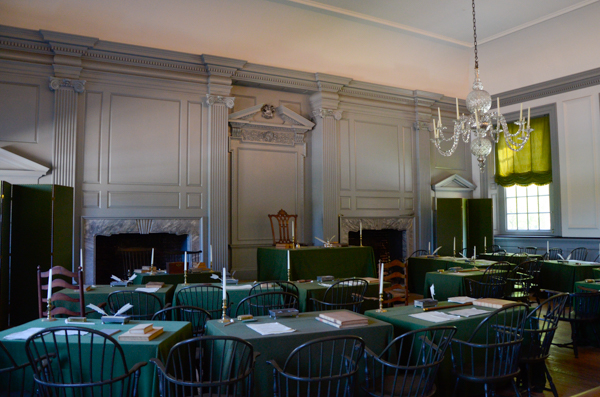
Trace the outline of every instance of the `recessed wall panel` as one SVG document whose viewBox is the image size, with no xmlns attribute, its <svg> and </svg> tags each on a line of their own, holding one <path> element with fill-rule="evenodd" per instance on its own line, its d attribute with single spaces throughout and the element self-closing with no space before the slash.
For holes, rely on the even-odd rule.
<svg viewBox="0 0 600 397">
<path fill-rule="evenodd" d="M 564 128 L 565 141 L 564 148 L 565 155 L 564 168 L 566 178 L 561 178 L 561 183 L 566 183 L 568 219 L 568 227 L 584 229 L 598 227 L 596 210 L 597 206 L 596 185 L 598 170 L 594 170 L 595 158 L 598 154 L 595 152 L 594 133 L 592 117 L 592 98 L 588 96 L 569 100 L 563 102 Z"/>
<path fill-rule="evenodd" d="M 86 208 L 100 208 L 100 192 L 98 191 L 84 191 L 82 192 L 83 202 L 83 207 Z"/>
<path fill-rule="evenodd" d="M 199 103 L 188 102 L 188 143 L 187 164 L 187 186 L 201 186 L 202 134 L 202 105 Z"/>
<path fill-rule="evenodd" d="M 356 190 L 385 191 L 399 191 L 399 166 L 400 162 L 399 143 L 399 134 L 397 125 L 389 125 L 365 122 L 356 120 L 355 125 L 356 181 Z"/>
<path fill-rule="evenodd" d="M 238 148 L 237 169 L 231 171 L 237 173 L 237 199 L 238 207 L 237 232 L 239 241 L 262 239 L 271 239 L 271 229 L 268 214 L 276 214 L 281 208 L 290 213 L 297 213 L 297 203 L 298 153 L 275 149 L 256 149 Z"/>
<path fill-rule="evenodd" d="M 412 165 L 413 161 L 413 141 L 414 137 L 413 133 L 412 128 L 408 127 L 402 127 L 403 140 L 402 153 L 403 153 L 402 160 L 403 167 L 401 171 L 403 172 L 404 180 L 403 188 L 404 192 L 413 192 L 413 169 Z M 411 206 L 412 209 L 412 203 Z"/>
<path fill-rule="evenodd" d="M 83 136 L 84 155 L 83 158 L 83 183 L 89 183 L 96 184 L 100 183 L 101 141 L 101 128 L 102 100 L 103 94 L 98 92 L 86 92 L 85 111 L 85 132 Z"/>
<path fill-rule="evenodd" d="M 35 85 L 0 82 L 0 115 L 0 141 L 7 142 L 22 142 L 33 143 L 37 142 L 37 136 L 39 105 L 39 86 Z"/>
<path fill-rule="evenodd" d="M 349 126 L 349 120 L 340 120 L 339 124 L 340 132 L 340 190 L 351 190 L 351 144 Z"/>
<path fill-rule="evenodd" d="M 146 208 L 169 209 L 179 209 L 179 193 L 173 192 L 108 192 L 108 208 Z"/>
<path fill-rule="evenodd" d="M 400 198 L 382 197 L 357 197 L 356 200 L 357 210 L 396 210 L 400 209 Z"/>
<path fill-rule="evenodd" d="M 180 143 L 180 101 L 113 95 L 111 99 L 109 150 L 109 184 L 134 184 L 179 185 Z"/>
</svg>

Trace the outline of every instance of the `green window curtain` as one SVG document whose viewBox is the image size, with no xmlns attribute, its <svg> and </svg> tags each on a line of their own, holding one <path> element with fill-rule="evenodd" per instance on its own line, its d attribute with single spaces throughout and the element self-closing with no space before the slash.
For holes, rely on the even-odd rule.
<svg viewBox="0 0 600 397">
<path fill-rule="evenodd" d="M 532 184 L 540 186 L 548 184 L 552 182 L 551 142 L 550 133 L 549 116 L 546 116 L 530 119 L 530 125 L 534 130 L 522 150 L 515 152 L 508 148 L 504 139 L 503 132 L 500 136 L 499 142 L 495 145 L 496 149 L 496 172 L 495 179 L 496 183 L 504 187 L 509 187 L 515 185 L 526 186 Z M 516 133 L 518 126 L 513 123 L 508 124 L 510 133 Z"/>
</svg>

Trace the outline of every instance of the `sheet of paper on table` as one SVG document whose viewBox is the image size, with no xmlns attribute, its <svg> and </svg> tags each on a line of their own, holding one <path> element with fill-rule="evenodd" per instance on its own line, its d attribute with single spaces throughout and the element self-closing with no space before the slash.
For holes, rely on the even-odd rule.
<svg viewBox="0 0 600 397">
<path fill-rule="evenodd" d="M 153 293 L 157 292 L 160 288 L 155 287 L 153 288 L 143 287 L 139 287 L 138 289 L 137 287 L 135 291 L 137 291 L 149 293 Z"/>
<path fill-rule="evenodd" d="M 411 314 L 409 316 L 420 319 L 425 321 L 437 323 L 442 322 L 453 320 L 460 319 L 460 316 L 452 315 L 442 312 L 435 311 L 431 312 L 425 312 L 421 313 Z"/>
<path fill-rule="evenodd" d="M 23 331 L 13 333 L 5 336 L 4 339 L 9 340 L 25 340 L 36 333 L 45 329 L 46 328 L 41 328 L 33 327 Z M 72 330 L 68 330 L 70 331 L 66 331 L 67 335 L 74 335 L 78 333 L 78 331 Z M 82 332 L 81 335 L 85 335 L 89 332 Z"/>
<path fill-rule="evenodd" d="M 252 285 L 248 284 L 244 285 L 242 285 L 232 286 L 228 285 L 227 288 L 227 290 L 250 290 L 252 287 Z"/>
<path fill-rule="evenodd" d="M 459 316 L 463 317 L 467 317 L 474 316 L 482 314 L 488 314 L 491 312 L 490 311 L 474 308 L 468 308 L 466 309 L 462 309 L 449 312 L 450 314 Z"/>
<path fill-rule="evenodd" d="M 283 325 L 277 322 L 274 323 L 256 324 L 246 324 L 246 326 L 262 335 L 271 335 L 276 334 L 287 333 L 297 331 L 289 327 Z"/>
<path fill-rule="evenodd" d="M 478 299 L 466 296 L 458 296 L 456 297 L 452 297 L 448 298 L 448 302 L 460 303 L 461 304 L 469 302 L 472 302 Z"/>
</svg>

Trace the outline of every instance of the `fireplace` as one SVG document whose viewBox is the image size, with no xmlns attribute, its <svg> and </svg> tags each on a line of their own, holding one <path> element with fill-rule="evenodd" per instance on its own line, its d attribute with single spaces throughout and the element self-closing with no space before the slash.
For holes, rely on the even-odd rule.
<svg viewBox="0 0 600 397">
<path fill-rule="evenodd" d="M 415 217 L 347 217 L 341 216 L 339 219 L 339 227 L 340 243 L 349 245 L 351 237 L 357 235 L 360 229 L 360 225 L 362 222 L 363 236 L 363 245 L 367 245 L 364 238 L 381 238 L 380 233 L 374 233 L 367 237 L 368 231 L 380 231 L 385 234 L 385 239 L 394 238 L 399 238 L 401 241 L 393 243 L 401 246 L 402 258 L 405 258 L 415 250 Z M 379 250 L 385 253 L 386 249 L 390 254 L 390 259 L 399 259 L 393 257 L 398 255 L 396 249 L 394 254 L 391 253 L 389 247 Z M 393 231 L 397 231 L 401 233 L 388 233 Z M 356 240 L 356 236 L 352 240 Z"/>
<path fill-rule="evenodd" d="M 202 219 L 180 218 L 172 218 L 168 219 L 162 218 L 143 219 L 119 218 L 83 218 L 82 225 L 82 231 L 83 265 L 85 280 L 85 284 L 97 284 L 97 275 L 96 260 L 97 236 L 109 236 L 119 234 L 144 234 L 165 233 L 179 235 L 187 235 L 186 243 L 184 245 L 184 249 L 195 251 L 202 250 L 201 241 Z M 207 251 L 203 250 L 203 255 L 208 255 Z"/>
</svg>

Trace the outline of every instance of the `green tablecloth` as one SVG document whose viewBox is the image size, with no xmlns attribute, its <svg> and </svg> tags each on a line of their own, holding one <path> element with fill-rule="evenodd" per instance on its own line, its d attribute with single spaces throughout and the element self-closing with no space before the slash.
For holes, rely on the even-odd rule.
<svg viewBox="0 0 600 397">
<path fill-rule="evenodd" d="M 313 310 L 311 298 L 322 300 L 325 293 L 328 287 L 319 284 L 315 282 L 307 283 L 303 283 L 293 282 L 298 287 L 299 297 L 299 310 L 302 312 L 307 312 Z M 361 308 L 361 314 L 366 310 L 377 309 L 379 306 L 379 282 L 368 285 L 367 291 L 365 295 L 367 297 L 375 298 L 378 300 L 365 299 Z M 391 286 L 390 282 L 384 282 L 384 288 Z"/>
<path fill-rule="evenodd" d="M 133 281 L 134 285 L 146 284 L 149 282 L 163 282 L 166 284 L 170 284 L 175 285 L 184 283 L 184 274 L 176 274 L 158 273 L 154 275 L 147 273 L 140 273 Z M 212 274 L 216 274 L 220 275 L 219 273 L 215 273 L 211 271 L 206 271 L 202 272 L 198 272 L 188 273 L 187 279 L 188 283 L 210 283 L 215 280 L 210 278 Z"/>
<path fill-rule="evenodd" d="M 499 261 L 503 260 L 512 264 L 517 265 L 529 260 L 540 260 L 544 257 L 541 255 L 533 255 L 511 254 L 509 253 L 505 256 L 500 257 L 496 255 L 490 254 L 484 254 L 478 255 L 478 259 L 485 259 L 493 261 Z"/>
<path fill-rule="evenodd" d="M 83 292 L 86 305 L 91 303 L 98 306 L 102 303 L 107 302 L 107 298 L 110 293 L 117 291 L 133 291 L 142 286 L 114 287 L 106 285 L 97 285 L 92 288 L 92 290 Z M 163 306 L 172 302 L 175 289 L 175 285 L 165 285 L 153 294 L 157 295 L 161 299 Z M 79 311 L 79 304 L 77 303 L 64 301 L 56 301 L 57 306 L 65 307 L 70 310 L 75 311 Z M 79 292 L 77 291 L 66 289 L 60 291 L 64 293 L 68 296 L 79 299 Z M 96 312 L 94 312 L 86 316 L 91 319 L 98 319 L 102 316 Z M 90 311 L 91 309 L 86 308 L 86 311 Z M 108 309 L 104 309 L 108 312 Z"/>
<path fill-rule="evenodd" d="M 557 261 L 542 261 L 540 287 L 544 289 L 548 289 L 563 292 L 575 292 L 575 282 L 595 277 L 592 269 L 600 267 L 599 263 L 581 263 L 581 261 L 569 261 L 569 263 L 560 263 Z"/>
<path fill-rule="evenodd" d="M 600 268 L 597 268 L 593 269 L 593 278 L 595 278 L 600 279 Z"/>
<path fill-rule="evenodd" d="M 379 313 L 373 310 L 365 312 L 366 316 L 390 323 L 394 326 L 394 334 L 396 337 L 410 331 L 435 326 L 457 326 L 457 331 L 453 339 L 467 340 L 471 335 L 476 326 L 485 318 L 485 314 L 438 323 L 428 322 L 420 319 L 408 316 L 411 314 L 422 313 L 423 309 L 412 306 L 407 307 L 396 307 L 387 309 L 387 312 Z M 449 348 L 439 369 L 436 384 L 438 392 L 436 395 L 451 395 L 455 382 L 455 378 L 452 374 L 451 353 Z M 473 393 L 475 389 L 472 385 L 463 382 L 461 388 L 461 396 Z M 476 307 L 492 313 L 493 309 L 481 307 Z M 461 308 L 451 308 L 443 311 L 450 312 Z M 447 302 L 440 302 L 440 306 L 449 304 Z"/>
<path fill-rule="evenodd" d="M 250 288 L 252 285 L 252 283 L 241 283 L 237 285 L 227 285 L 226 290 L 228 294 L 231 306 L 231 316 L 235 316 L 237 306 L 240 301 L 249 295 Z M 175 290 L 175 296 L 173 304 L 174 306 L 182 303 L 176 301 L 177 295 L 181 289 L 195 285 L 193 284 L 186 286 L 182 284 L 178 284 Z M 223 285 L 220 283 L 214 283 L 210 284 L 212 285 L 220 287 Z M 189 291 L 186 293 L 190 293 Z"/>
<path fill-rule="evenodd" d="M 334 247 L 330 248 L 310 247 L 289 250 L 272 247 L 262 247 L 257 250 L 258 281 L 279 280 L 288 280 L 287 269 L 288 250 L 290 252 L 291 270 L 291 280 L 314 279 L 322 275 L 332 275 L 338 278 L 361 277 L 377 277 L 374 253 L 372 247 Z"/>
<path fill-rule="evenodd" d="M 164 333 L 151 341 L 145 342 L 133 342 L 119 341 L 125 354 L 128 367 L 132 367 L 135 363 L 143 361 L 147 362 L 150 358 L 160 358 L 164 362 L 172 346 L 181 341 L 192 337 L 192 330 L 190 322 L 163 322 L 156 321 L 152 322 L 155 326 L 164 327 Z M 66 325 L 60 320 L 48 323 L 38 319 L 0 332 L 0 338 L 17 363 L 28 362 L 25 350 L 25 340 L 7 340 L 3 337 L 12 333 L 26 330 L 33 327 L 40 328 L 46 328 Z M 149 364 L 142 367 L 138 385 L 139 397 L 153 397 L 159 395 L 155 365 Z M 78 324 L 80 326 L 96 329 L 118 328 L 125 331 L 142 322 L 138 321 L 132 321 L 128 324 L 123 325 L 115 324 L 103 324 L 98 320 L 92 320 L 91 322 Z M 8 366 L 5 355 L 0 355 L 0 367 Z M 4 392 L 7 385 L 0 385 L 0 390 Z M 81 343 L 90 343 L 83 337 Z M 118 340 L 119 333 L 112 335 Z M 75 337 L 71 337 L 72 343 L 76 341 Z M 31 377 L 31 371 L 24 376 Z"/>
<path fill-rule="evenodd" d="M 439 301 L 444 301 L 451 297 L 462 296 L 468 296 L 468 290 L 467 279 L 480 280 L 484 272 L 480 271 L 473 271 L 471 272 L 443 272 L 445 273 L 431 272 L 427 273 L 424 282 L 424 298 L 431 298 L 430 289 L 431 285 L 434 285 L 435 289 L 435 298 Z"/>
<path fill-rule="evenodd" d="M 255 368 L 255 397 L 273 396 L 273 382 L 272 367 L 265 362 L 274 358 L 281 367 L 293 349 L 308 341 L 322 337 L 340 335 L 355 335 L 363 338 L 367 346 L 376 353 L 380 353 L 391 340 L 393 329 L 391 325 L 385 322 L 369 318 L 369 325 L 364 327 L 341 329 L 316 321 L 319 312 L 301 313 L 298 318 L 282 318 L 275 320 L 265 317 L 257 317 L 259 321 L 250 324 L 257 324 L 271 322 L 276 322 L 295 329 L 295 332 L 273 335 L 261 335 L 249 328 L 243 323 L 237 321 L 233 324 L 226 327 L 217 320 L 212 320 L 207 323 L 206 335 L 223 335 L 239 337 L 252 344 L 256 352 L 260 352 Z M 359 373 L 364 374 L 364 369 Z"/>
<path fill-rule="evenodd" d="M 427 272 L 435 272 L 440 269 L 447 270 L 448 268 L 455 267 L 469 268 L 474 266 L 473 263 L 463 258 L 447 257 L 411 257 L 408 261 L 408 287 L 410 292 L 421 295 L 425 295 L 424 285 Z M 494 261 L 484 260 L 477 260 L 475 264 L 479 267 L 489 266 Z"/>
</svg>

